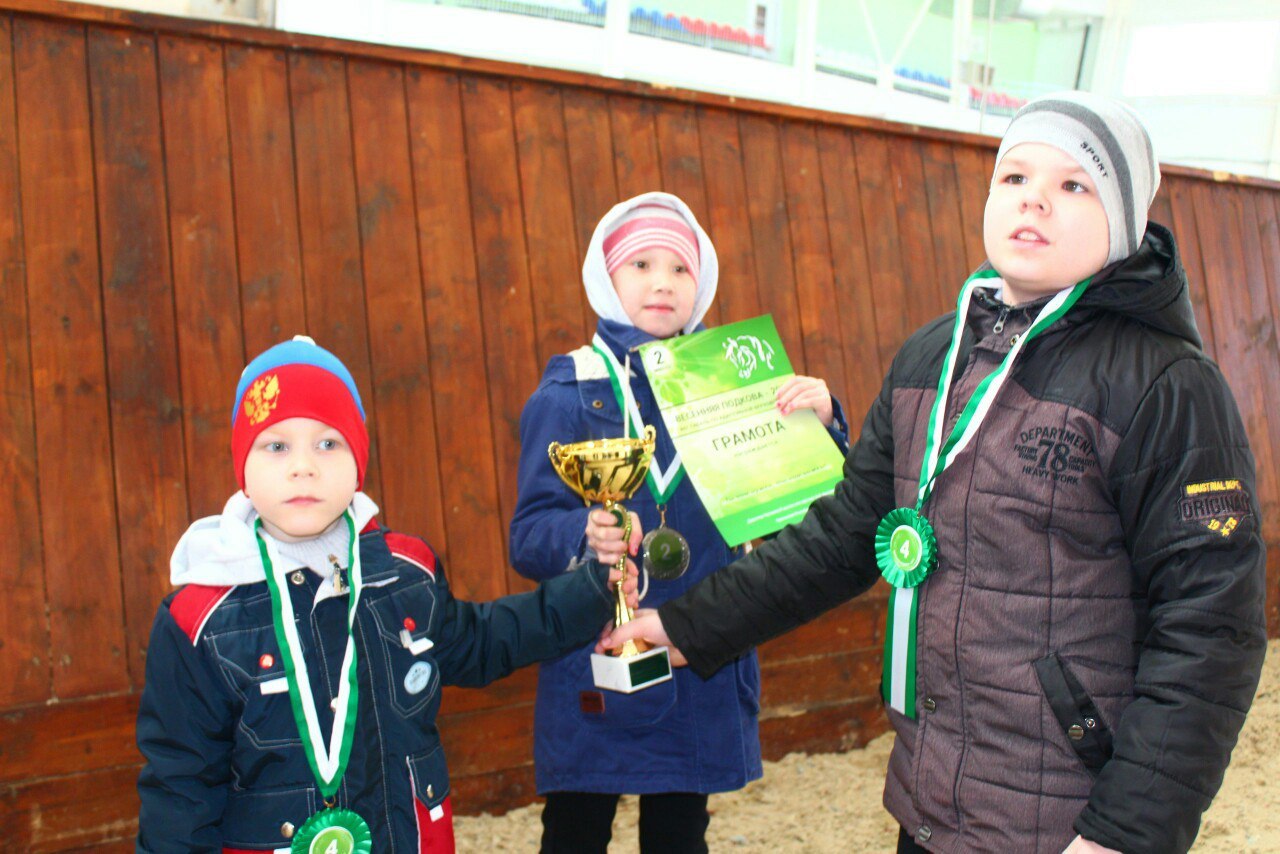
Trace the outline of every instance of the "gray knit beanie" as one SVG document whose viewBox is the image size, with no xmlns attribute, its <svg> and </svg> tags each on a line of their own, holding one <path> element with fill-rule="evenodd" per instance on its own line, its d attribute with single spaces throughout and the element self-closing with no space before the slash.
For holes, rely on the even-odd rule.
<svg viewBox="0 0 1280 854">
<path fill-rule="evenodd" d="M 1001 142 L 996 159 L 997 166 L 1009 150 L 1022 143 L 1044 143 L 1059 149 L 1073 158 L 1095 181 L 1109 226 L 1109 264 L 1133 254 L 1140 244 L 1146 229 L 1148 211 L 1159 185 L 1160 172 L 1148 133 L 1135 112 L 1119 101 L 1085 92 L 1068 91 L 1045 95 L 1027 103 L 1014 116 Z"/>
</svg>

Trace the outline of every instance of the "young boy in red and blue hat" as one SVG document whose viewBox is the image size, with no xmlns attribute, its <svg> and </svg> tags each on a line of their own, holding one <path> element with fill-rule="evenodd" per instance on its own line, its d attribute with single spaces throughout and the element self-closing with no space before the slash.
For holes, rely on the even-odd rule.
<svg viewBox="0 0 1280 854">
<path fill-rule="evenodd" d="M 196 522 L 180 540 L 171 562 L 172 582 L 180 588 L 160 605 L 151 637 L 137 735 L 146 763 L 140 777 L 139 852 L 239 851 L 453 851 L 448 772 L 435 723 L 444 684 L 482 686 L 528 664 L 580 646 L 598 633 L 614 613 L 608 584 L 621 575 L 593 562 L 534 591 L 479 604 L 454 599 L 437 556 L 423 540 L 381 527 L 374 502 L 361 491 L 370 447 L 360 395 L 349 372 L 335 356 L 302 337 L 270 348 L 247 365 L 236 391 L 231 452 L 240 489 L 219 515 Z"/>
</svg>

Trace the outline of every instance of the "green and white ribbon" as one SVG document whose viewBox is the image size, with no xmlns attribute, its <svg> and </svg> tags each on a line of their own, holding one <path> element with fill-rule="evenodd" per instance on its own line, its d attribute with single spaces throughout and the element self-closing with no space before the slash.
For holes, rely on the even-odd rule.
<svg viewBox="0 0 1280 854">
<path fill-rule="evenodd" d="M 1092 277 L 1059 292 L 1042 308 L 1028 329 L 1014 344 L 999 366 L 979 383 L 950 433 L 943 436 L 952 375 L 960 349 L 973 291 L 999 274 L 994 269 L 976 272 L 967 280 L 959 295 L 951 339 L 939 377 L 937 393 L 930 414 L 915 507 L 895 509 L 881 524 L 881 537 L 890 537 L 904 522 L 896 520 L 887 536 L 884 527 L 895 513 L 918 515 L 933 536 L 931 527 L 921 514 L 937 480 L 974 438 L 1009 375 L 1018 356 L 1030 341 L 1065 314 L 1085 291 Z M 922 572 L 892 572 L 882 568 L 882 573 L 895 587 L 889 599 L 883 665 L 882 692 L 886 704 L 907 717 L 916 718 L 915 704 L 918 589 L 933 567 L 931 562 L 921 566 Z"/>
<path fill-rule="evenodd" d="M 324 798 L 328 800 L 335 796 L 347 767 L 353 742 L 358 704 L 357 673 L 357 654 L 352 631 L 362 587 L 362 574 L 354 518 L 349 508 L 344 516 L 350 536 L 350 594 L 348 606 L 347 641 L 341 672 L 338 694 L 333 704 L 334 718 L 327 748 L 321 730 L 307 665 L 295 622 L 295 613 L 285 580 L 287 570 L 283 570 L 273 542 L 261 534 L 262 520 L 258 519 L 255 527 L 271 600 L 275 635 L 282 654 L 289 698 L 306 757 Z"/>
<path fill-rule="evenodd" d="M 634 435 L 638 437 L 643 435 L 645 426 L 630 385 L 629 355 L 625 367 L 620 363 L 598 333 L 593 337 L 593 347 L 604 360 L 619 408 L 624 414 L 624 438 Z M 678 450 L 665 470 L 659 470 L 655 454 L 646 477 L 648 488 L 659 506 L 667 504 L 683 480 L 685 472 Z"/>
</svg>

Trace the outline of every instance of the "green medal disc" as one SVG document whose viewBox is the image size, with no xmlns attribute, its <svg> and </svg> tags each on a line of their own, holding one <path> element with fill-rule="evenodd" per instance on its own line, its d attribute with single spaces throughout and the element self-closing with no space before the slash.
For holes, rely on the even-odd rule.
<svg viewBox="0 0 1280 854">
<path fill-rule="evenodd" d="M 351 810 L 332 807 L 312 815 L 295 834 L 291 847 L 291 854 L 370 854 L 372 847 L 372 838 L 370 828 L 363 818 Z"/>
<path fill-rule="evenodd" d="M 687 540 L 678 532 L 666 526 L 662 526 L 652 530 L 643 538 L 642 545 L 645 551 L 644 566 L 650 577 L 661 580 L 670 580 L 680 577 L 687 569 L 690 562 L 691 552 Z"/>
<path fill-rule="evenodd" d="M 937 554 L 936 538 L 928 520 L 914 509 L 905 507 L 893 510 L 882 519 L 877 528 L 875 536 L 875 552 L 882 575 L 894 588 L 912 588 L 923 582 L 936 566 Z"/>
</svg>

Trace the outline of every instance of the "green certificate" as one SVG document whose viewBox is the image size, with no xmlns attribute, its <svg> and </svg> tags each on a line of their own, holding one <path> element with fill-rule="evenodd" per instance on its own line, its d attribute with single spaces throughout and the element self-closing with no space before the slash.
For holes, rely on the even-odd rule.
<svg viewBox="0 0 1280 854">
<path fill-rule="evenodd" d="M 726 542 L 732 547 L 775 531 L 803 517 L 812 501 L 830 493 L 842 476 L 843 456 L 813 411 L 805 408 L 783 417 L 775 406 L 775 393 L 794 373 L 771 317 L 767 315 L 690 335 L 646 343 L 639 349 L 662 416 L 691 481 Z"/>
</svg>

